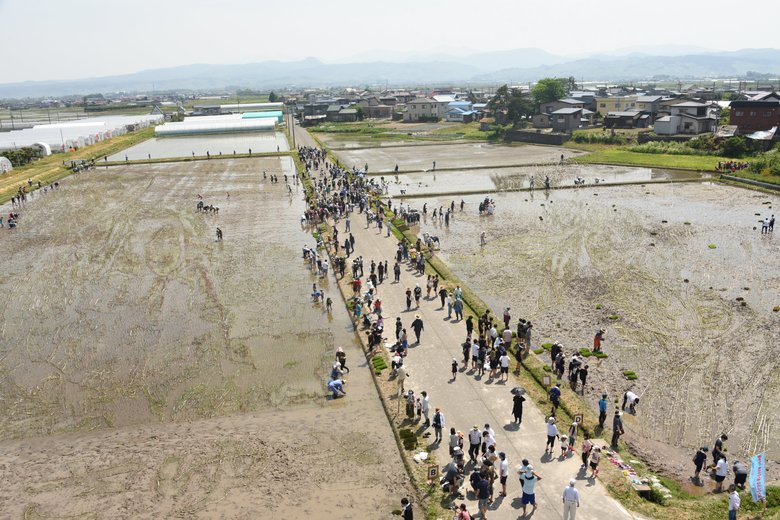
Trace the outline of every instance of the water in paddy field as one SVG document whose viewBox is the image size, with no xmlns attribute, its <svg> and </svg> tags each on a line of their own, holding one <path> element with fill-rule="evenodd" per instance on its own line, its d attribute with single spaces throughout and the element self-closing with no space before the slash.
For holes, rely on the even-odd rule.
<svg viewBox="0 0 780 520">
<path fill-rule="evenodd" d="M 591 358 L 590 386 L 586 396 L 595 402 L 603 389 L 615 396 L 632 387 L 642 398 L 641 415 L 627 418 L 631 435 L 687 448 L 709 443 L 719 431 L 729 431 L 730 451 L 743 456 L 767 448 L 771 457 L 780 457 L 780 447 L 770 430 L 780 418 L 780 406 L 772 397 L 778 389 L 780 314 L 772 310 L 780 304 L 780 235 L 761 235 L 758 220 L 780 208 L 779 196 L 705 183 L 688 183 L 543 191 L 489 195 L 497 202 L 494 216 L 478 216 L 477 205 L 485 196 L 465 196 L 465 212 L 459 212 L 460 197 L 434 197 L 408 201 L 417 209 L 428 203 L 428 216 L 419 229 L 441 238 L 441 256 L 454 272 L 495 310 L 512 307 L 513 325 L 520 316 L 533 320 L 535 343 L 560 339 L 569 353 L 576 348 L 591 348 L 594 331 L 603 326 L 609 330 L 605 350 L 610 358 L 600 361 Z M 457 209 L 449 227 L 430 218 L 433 207 L 448 206 L 454 199 Z M 623 370 L 634 370 L 640 379 L 630 383 L 621 375 Z M 485 231 L 488 245 L 480 247 L 480 232 Z"/>
<path fill-rule="evenodd" d="M 238 154 L 247 154 L 250 148 L 255 153 L 276 152 L 278 146 L 280 151 L 289 151 L 286 138 L 282 132 L 258 132 L 256 133 L 232 134 L 221 135 L 217 134 L 152 138 L 111 156 L 107 159 L 111 161 L 134 160 L 141 160 L 148 159 L 150 154 L 152 159 L 180 157 L 201 156 L 205 156 L 207 151 L 213 156 L 224 155 L 232 155 L 234 151 Z"/>
<path fill-rule="evenodd" d="M 347 167 L 353 166 L 361 168 L 368 164 L 369 174 L 380 172 L 392 172 L 397 164 L 400 171 L 420 171 L 433 169 L 433 162 L 436 161 L 436 169 L 466 169 L 480 167 L 506 166 L 558 162 L 562 153 L 567 159 L 584 153 L 584 152 L 548 146 L 526 145 L 497 145 L 480 142 L 448 143 L 425 146 L 399 146 L 356 149 L 339 149 L 334 152 Z"/>
<path fill-rule="evenodd" d="M 502 168 L 498 167 L 472 170 L 435 172 L 429 171 L 395 175 L 391 174 L 383 174 L 385 181 L 390 183 L 389 194 L 393 196 L 412 195 L 465 192 L 472 191 L 505 191 L 526 189 L 530 188 L 530 177 L 534 176 L 535 188 L 543 188 L 545 175 L 550 178 L 554 187 L 573 187 L 575 179 L 585 179 L 585 186 L 596 186 L 596 178 L 599 184 L 610 184 L 632 182 L 642 182 L 695 179 L 701 176 L 697 173 L 652 168 L 566 164 L 564 165 L 552 165 Z"/>
<path fill-rule="evenodd" d="M 36 195 L 23 210 L 19 228 L 0 237 L 4 252 L 4 275 L 0 280 L 4 301 L 0 334 L 0 433 L 6 438 L 172 420 L 219 416 L 306 400 L 322 400 L 327 369 L 337 346 L 354 340 L 344 306 L 334 305 L 334 321 L 330 323 L 322 307 L 309 302 L 314 281 L 337 303 L 337 289 L 333 280 L 317 280 L 307 271 L 301 258 L 301 247 L 313 239 L 299 224 L 304 205 L 300 186 L 289 197 L 283 176 L 294 172 L 292 161 L 286 157 L 111 167 L 78 174 L 61 181 L 61 188 L 46 195 Z M 196 213 L 197 195 L 220 209 L 218 214 Z M 278 185 L 263 180 L 263 171 L 280 176 Z M 214 241 L 217 226 L 225 233 L 223 242 Z"/>
</svg>

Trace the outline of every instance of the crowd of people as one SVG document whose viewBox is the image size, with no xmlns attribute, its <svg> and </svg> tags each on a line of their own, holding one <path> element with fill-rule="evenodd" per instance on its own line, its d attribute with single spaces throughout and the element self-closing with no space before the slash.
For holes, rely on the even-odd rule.
<svg viewBox="0 0 780 520">
<path fill-rule="evenodd" d="M 519 371 L 521 360 L 532 348 L 533 323 L 521 318 L 512 326 L 511 308 L 506 307 L 502 316 L 496 318 L 488 310 L 481 316 L 464 316 L 463 289 L 459 286 L 451 287 L 437 275 L 426 272 L 426 256 L 433 255 L 435 243 L 430 236 L 411 242 L 403 236 L 395 242 L 395 258 L 365 260 L 360 255 L 352 260 L 351 307 L 355 320 L 363 326 L 371 353 L 380 352 L 384 343 L 391 356 L 391 377 L 396 380 L 398 402 L 404 405 L 405 421 L 433 431 L 435 448 L 446 442 L 451 460 L 443 466 L 441 483 L 453 502 L 458 518 L 471 518 L 465 503 L 454 504 L 472 491 L 477 501 L 480 518 L 486 518 L 495 495 L 506 496 L 510 462 L 507 451 L 500 451 L 494 432 L 488 423 L 481 429 L 475 426 L 465 434 L 451 426 L 448 438 L 443 409 L 430 405 L 434 395 L 408 387 L 410 347 L 420 346 L 425 328 L 419 309 L 430 304 L 446 311 L 446 320 L 453 324 L 464 323 L 467 335 L 462 345 L 462 360 L 452 358 L 450 382 L 454 383 L 460 373 L 498 383 L 508 382 L 513 358 Z M 335 254 L 334 263 L 344 262 L 356 251 L 351 226 L 356 214 L 365 216 L 365 228 L 376 227 L 380 236 L 385 228 L 389 238 L 391 221 L 399 217 L 409 224 L 417 223 L 421 218 L 433 218 L 448 225 L 455 216 L 455 200 L 447 207 L 435 208 L 429 217 L 427 203 L 419 210 L 406 203 L 383 198 L 387 186 L 364 174 L 368 165 L 361 171 L 345 169 L 329 161 L 323 149 L 302 147 L 297 151 L 316 190 L 305 215 L 306 223 L 330 222 L 333 236 L 319 243 Z M 583 432 L 581 445 L 576 444 L 582 428 L 578 419 L 559 431 L 557 415 L 562 396 L 561 386 L 564 381 L 576 392 L 585 394 L 590 368 L 579 348 L 568 353 L 558 341 L 550 349 L 552 373 L 558 380 L 549 390 L 551 409 L 546 421 L 547 446 L 545 456 L 552 457 L 559 440 L 559 460 L 568 460 L 578 451 L 588 479 L 597 479 L 604 447 L 597 445 Z M 379 296 L 380 290 L 402 290 L 406 311 L 416 313 L 408 321 L 396 315 L 393 333 L 384 330 L 385 308 Z M 630 388 L 624 392 L 622 405 L 613 409 L 611 448 L 617 449 L 619 440 L 624 433 L 623 413 L 637 414 L 640 397 Z M 535 485 L 541 478 L 528 461 L 524 460 L 517 471 L 524 515 L 529 505 L 536 509 Z M 561 493 L 567 518 L 573 518 L 580 501 L 575 480 Z M 391 261 L 393 274 L 392 283 L 401 284 L 400 273 L 404 270 L 420 278 L 418 282 L 389 289 L 381 288 L 390 281 Z M 515 424 L 522 424 L 524 396 L 518 393 L 513 397 L 511 415 Z M 605 430 L 609 406 L 608 395 L 603 393 L 599 402 L 599 432 Z M 606 329 L 598 328 L 593 337 L 593 353 L 601 352 L 607 335 Z M 491 214 L 496 204 L 488 198 L 480 204 L 480 214 Z M 339 385 L 341 375 L 335 365 L 329 388 Z M 339 232 L 349 237 L 339 242 Z M 342 387 L 332 395 L 344 395 Z M 461 200 L 460 209 L 464 210 L 465 202 Z"/>
</svg>

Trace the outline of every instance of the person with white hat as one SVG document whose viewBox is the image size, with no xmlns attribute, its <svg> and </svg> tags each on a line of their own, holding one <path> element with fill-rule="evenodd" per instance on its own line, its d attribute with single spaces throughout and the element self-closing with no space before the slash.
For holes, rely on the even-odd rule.
<svg viewBox="0 0 780 520">
<path fill-rule="evenodd" d="M 526 468 L 526 472 L 522 481 L 522 497 L 521 501 L 523 508 L 523 516 L 527 515 L 526 509 L 528 504 L 533 504 L 533 511 L 535 511 L 538 506 L 535 499 L 535 485 L 541 478 L 533 471 L 533 466 L 529 464 Z"/>
<path fill-rule="evenodd" d="M 564 506 L 563 520 L 575 520 L 577 508 L 580 506 L 579 493 L 577 489 L 575 488 L 576 480 L 572 478 L 569 482 L 569 486 L 564 489 L 562 494 L 562 498 Z"/>
</svg>

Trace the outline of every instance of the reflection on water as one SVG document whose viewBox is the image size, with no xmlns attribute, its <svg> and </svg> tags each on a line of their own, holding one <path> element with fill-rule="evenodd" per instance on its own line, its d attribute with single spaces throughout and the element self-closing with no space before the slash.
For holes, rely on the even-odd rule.
<svg viewBox="0 0 780 520">
<path fill-rule="evenodd" d="M 438 172 L 419 172 L 399 175 L 387 174 L 383 175 L 384 179 L 390 183 L 389 192 L 391 196 L 399 196 L 403 190 L 407 195 L 422 194 L 451 193 L 466 191 L 502 191 L 524 189 L 529 189 L 533 176 L 536 189 L 543 189 L 545 176 L 550 178 L 552 187 L 570 187 L 575 185 L 575 180 L 584 179 L 584 186 L 594 186 L 604 184 L 668 180 L 686 180 L 700 178 L 698 173 L 653 168 L 589 165 L 547 165 L 543 166 L 507 168 L 491 168 L 472 170 Z"/>
</svg>

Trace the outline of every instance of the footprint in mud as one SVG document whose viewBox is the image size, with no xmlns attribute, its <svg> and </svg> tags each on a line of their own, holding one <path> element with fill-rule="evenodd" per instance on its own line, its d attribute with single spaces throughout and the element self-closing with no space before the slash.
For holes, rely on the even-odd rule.
<svg viewBox="0 0 780 520">
<path fill-rule="evenodd" d="M 178 268 L 182 258 L 181 230 L 169 225 L 161 228 L 153 233 L 152 237 L 146 244 L 144 250 L 144 256 L 149 269 L 157 275 L 161 277 L 167 277 Z"/>
<path fill-rule="evenodd" d="M 167 498 L 177 496 L 186 484 L 186 479 L 180 479 L 181 475 L 180 466 L 180 460 L 174 457 L 167 457 L 158 470 L 156 486 L 158 494 Z"/>
</svg>

